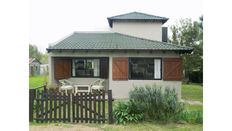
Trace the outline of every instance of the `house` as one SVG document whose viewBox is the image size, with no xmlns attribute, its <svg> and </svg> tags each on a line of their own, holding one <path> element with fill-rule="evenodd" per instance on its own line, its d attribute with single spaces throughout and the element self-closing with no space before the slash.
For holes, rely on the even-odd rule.
<svg viewBox="0 0 232 131">
<path fill-rule="evenodd" d="M 38 59 L 34 58 L 29 58 L 29 76 L 33 76 L 40 75 L 40 65 L 41 63 Z"/>
<path fill-rule="evenodd" d="M 80 84 L 87 84 L 97 79 L 101 78 L 106 80 L 105 86 L 109 89 L 112 89 L 113 97 L 116 98 L 128 98 L 129 91 L 135 87 L 133 86 L 142 86 L 156 84 L 166 88 L 174 88 L 178 94 L 179 99 L 181 95 L 182 65 L 180 55 L 180 54 L 192 52 L 192 48 L 173 44 L 167 42 L 167 28 L 161 26 L 168 20 L 168 18 L 135 12 L 125 14 L 107 18 L 111 31 L 105 32 L 75 32 L 47 49 L 49 56 L 49 82 L 52 84 L 57 82 L 57 80 L 66 78 Z"/>
</svg>

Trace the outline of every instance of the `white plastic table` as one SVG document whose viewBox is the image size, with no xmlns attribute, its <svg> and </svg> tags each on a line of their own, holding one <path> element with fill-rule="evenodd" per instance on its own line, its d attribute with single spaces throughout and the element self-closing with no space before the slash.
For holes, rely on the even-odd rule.
<svg viewBox="0 0 232 131">
<path fill-rule="evenodd" d="M 75 85 L 75 95 L 77 92 L 90 92 L 90 85 Z M 85 90 L 78 90 L 78 87 L 87 87 L 89 89 L 87 91 Z"/>
</svg>

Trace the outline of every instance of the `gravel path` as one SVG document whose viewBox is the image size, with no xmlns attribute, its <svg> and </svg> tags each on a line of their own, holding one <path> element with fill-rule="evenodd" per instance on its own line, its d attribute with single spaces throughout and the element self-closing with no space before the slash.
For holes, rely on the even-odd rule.
<svg viewBox="0 0 232 131">
<path fill-rule="evenodd" d="M 203 105 L 203 103 L 199 101 L 198 101 L 184 100 L 182 99 L 183 102 L 191 105 Z"/>
</svg>

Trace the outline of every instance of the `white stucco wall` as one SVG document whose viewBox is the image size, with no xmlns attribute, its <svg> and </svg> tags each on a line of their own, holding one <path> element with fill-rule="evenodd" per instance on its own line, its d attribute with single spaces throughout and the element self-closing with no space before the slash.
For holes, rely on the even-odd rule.
<svg viewBox="0 0 232 131">
<path fill-rule="evenodd" d="M 173 81 L 153 80 L 125 80 L 127 81 L 117 80 L 119 81 L 112 80 L 112 58 L 115 57 L 145 57 L 170 58 L 176 58 L 180 57 L 178 53 L 172 52 L 168 52 L 156 51 L 150 52 L 146 51 L 142 51 L 136 52 L 138 51 L 123 52 L 119 52 L 113 51 L 115 52 L 107 51 L 104 52 L 100 51 L 89 52 L 83 51 L 80 51 L 76 52 L 65 52 L 49 53 L 49 82 L 52 83 L 56 82 L 54 79 L 54 70 L 53 57 L 108 57 L 109 59 L 109 78 L 106 82 L 106 87 L 108 84 L 107 88 L 112 89 L 113 97 L 114 98 L 118 99 L 123 98 L 128 98 L 128 94 L 131 89 L 133 89 L 134 85 L 140 86 L 151 85 L 155 83 L 155 84 L 163 87 L 163 89 L 166 87 L 173 88 L 177 91 L 179 99 L 181 95 L 181 81 Z M 88 83 L 92 82 L 97 79 L 95 78 L 69 78 L 73 81 L 75 81 L 78 83 L 88 84 Z"/>
<path fill-rule="evenodd" d="M 138 37 L 149 39 L 153 40 L 162 41 L 162 23 L 160 22 L 120 22 L 114 21 L 113 24 L 112 31 L 117 32 L 124 34 L 126 34 Z"/>
<path fill-rule="evenodd" d="M 48 85 L 50 85 L 57 82 L 55 81 L 54 76 L 54 60 L 51 54 L 49 52 L 48 61 L 48 69 L 49 73 L 48 73 L 49 75 L 48 80 L 49 78 L 48 82 Z"/>
</svg>

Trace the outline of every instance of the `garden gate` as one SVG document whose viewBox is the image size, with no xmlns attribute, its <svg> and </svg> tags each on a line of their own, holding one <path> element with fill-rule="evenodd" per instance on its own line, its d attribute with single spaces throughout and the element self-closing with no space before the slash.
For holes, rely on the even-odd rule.
<svg viewBox="0 0 232 131">
<path fill-rule="evenodd" d="M 110 90 L 106 91 L 108 92 L 102 91 L 93 93 L 81 92 L 74 94 L 74 93 L 66 95 L 63 93 L 56 92 L 42 91 L 30 89 L 29 94 L 29 119 L 31 123 L 32 121 L 39 122 L 65 122 L 84 123 L 82 122 L 89 123 L 105 123 L 107 120 L 109 124 L 113 123 L 112 108 L 112 91 Z M 108 97 L 106 100 L 106 96 Z"/>
</svg>

